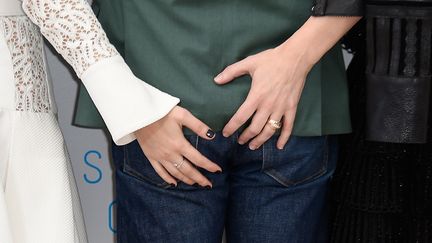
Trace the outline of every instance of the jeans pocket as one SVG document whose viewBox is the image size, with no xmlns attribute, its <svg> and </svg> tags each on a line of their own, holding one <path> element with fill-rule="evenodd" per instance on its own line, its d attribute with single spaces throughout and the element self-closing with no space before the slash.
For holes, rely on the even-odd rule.
<svg viewBox="0 0 432 243">
<path fill-rule="evenodd" d="M 131 176 L 140 181 L 148 183 L 165 189 L 173 187 L 173 186 L 165 181 L 158 175 L 148 159 L 143 152 L 138 142 L 134 140 L 134 142 L 124 146 L 124 154 L 123 167 L 122 171 L 127 175 Z M 196 135 L 185 135 L 186 139 L 196 148 Z M 178 188 L 183 189 L 188 185 L 182 185 L 185 183 L 179 183 Z"/>
<path fill-rule="evenodd" d="M 263 158 L 262 171 L 274 179 L 282 185 L 288 187 L 306 183 L 315 179 L 323 175 L 327 172 L 328 164 L 328 155 L 329 151 L 328 138 L 327 136 L 312 137 L 302 137 L 292 136 L 283 150 L 276 149 L 277 136 L 273 136 L 268 142 L 263 145 Z"/>
<path fill-rule="evenodd" d="M 122 169 L 123 173 L 132 177 L 140 181 L 149 183 L 156 186 L 163 188 L 168 188 L 172 186 L 163 180 L 156 172 L 148 159 L 144 154 L 138 142 L 135 141 L 122 147 L 124 148 L 124 157 Z"/>
</svg>

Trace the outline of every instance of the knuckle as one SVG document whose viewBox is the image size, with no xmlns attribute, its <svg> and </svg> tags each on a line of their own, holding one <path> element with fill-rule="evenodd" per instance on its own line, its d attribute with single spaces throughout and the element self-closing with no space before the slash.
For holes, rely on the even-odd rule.
<svg viewBox="0 0 432 243">
<path fill-rule="evenodd" d="M 156 173 L 162 177 L 164 177 L 164 174 L 161 168 L 157 167 L 153 167 Z"/>
<path fill-rule="evenodd" d="M 172 170 L 174 171 L 170 172 L 173 176 L 177 178 L 182 180 L 183 176 L 184 175 L 177 170 Z"/>
<path fill-rule="evenodd" d="M 192 167 L 188 166 L 184 166 L 182 167 L 181 167 L 183 175 L 184 174 L 190 176 L 192 174 L 193 174 L 194 171 L 193 171 Z"/>
<path fill-rule="evenodd" d="M 187 177 L 185 181 L 184 179 L 184 183 L 189 184 L 187 185 L 192 185 L 195 183 L 190 179 L 188 178 Z"/>
<path fill-rule="evenodd" d="M 251 127 L 249 130 L 249 134 L 253 136 L 255 136 L 259 134 L 260 133 L 260 129 L 259 129 L 256 127 Z"/>
<path fill-rule="evenodd" d="M 234 67 L 233 65 L 231 65 L 227 66 L 224 70 L 224 72 L 228 72 L 228 73 L 233 71 Z"/>
<path fill-rule="evenodd" d="M 175 141 L 174 143 L 173 141 L 173 146 L 176 152 L 177 150 L 177 152 L 184 151 L 186 148 L 186 143 L 183 141 Z"/>
<path fill-rule="evenodd" d="M 167 159 L 165 158 L 169 158 L 171 154 L 170 152 L 166 151 L 161 151 L 160 154 L 161 152 L 161 156 L 160 157 L 165 159 L 161 160 L 162 161 Z"/>
<path fill-rule="evenodd" d="M 268 139 L 274 134 L 275 134 L 276 130 L 274 129 L 265 129 L 263 132 L 263 138 L 267 140 Z"/>
<path fill-rule="evenodd" d="M 180 143 L 176 146 L 178 146 L 178 151 L 183 151 L 183 152 L 188 150 L 189 148 L 188 144 L 185 142 L 181 143 Z"/>
<path fill-rule="evenodd" d="M 290 110 L 295 110 L 297 107 L 297 102 L 296 102 L 292 100 L 288 101 L 287 105 L 287 109 Z"/>
<path fill-rule="evenodd" d="M 203 178 L 200 176 L 200 177 L 196 179 L 196 181 L 197 183 L 202 185 L 207 183 L 207 180 Z"/>
<path fill-rule="evenodd" d="M 232 121 L 234 125 L 238 125 L 243 124 L 246 120 L 244 116 L 240 115 L 238 116 L 235 117 L 235 119 L 234 117 Z"/>
<path fill-rule="evenodd" d="M 184 120 L 190 113 L 189 111 L 183 108 L 180 108 L 176 114 L 176 118 L 179 120 Z"/>
<path fill-rule="evenodd" d="M 198 125 L 198 131 L 202 132 L 200 133 L 204 135 L 207 133 L 208 129 L 208 127 L 204 124 L 202 123 Z"/>
</svg>

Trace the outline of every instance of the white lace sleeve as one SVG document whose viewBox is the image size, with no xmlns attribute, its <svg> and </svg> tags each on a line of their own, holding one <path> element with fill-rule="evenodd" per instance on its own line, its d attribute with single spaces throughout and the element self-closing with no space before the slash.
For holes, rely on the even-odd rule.
<svg viewBox="0 0 432 243">
<path fill-rule="evenodd" d="M 93 64 L 102 59 L 118 55 L 117 51 L 110 43 L 107 38 L 105 33 L 86 0 L 23 0 L 23 10 L 33 22 L 39 26 L 42 33 L 53 46 L 74 69 L 79 77 Z"/>
<path fill-rule="evenodd" d="M 23 10 L 34 23 L 39 26 L 41 32 L 54 47 L 74 69 L 85 85 L 91 97 L 102 116 L 112 136 L 115 143 L 120 145 L 128 143 L 136 139 L 133 132 L 164 117 L 180 100 L 161 91 L 136 78 L 131 70 L 107 39 L 106 35 L 87 1 L 83 0 L 22 0 Z"/>
</svg>

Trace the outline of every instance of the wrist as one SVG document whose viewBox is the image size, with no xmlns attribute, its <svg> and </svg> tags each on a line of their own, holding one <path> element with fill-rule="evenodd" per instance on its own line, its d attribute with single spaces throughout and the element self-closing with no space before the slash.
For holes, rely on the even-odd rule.
<svg viewBox="0 0 432 243">
<path fill-rule="evenodd" d="M 313 53 L 313 48 L 311 48 L 307 41 L 302 42 L 298 42 L 297 40 L 291 38 L 286 41 L 276 48 L 281 56 L 282 54 L 284 60 L 289 60 L 298 63 L 297 68 L 302 68 L 305 72 L 309 72 L 319 59 L 316 57 L 316 53 Z"/>
</svg>

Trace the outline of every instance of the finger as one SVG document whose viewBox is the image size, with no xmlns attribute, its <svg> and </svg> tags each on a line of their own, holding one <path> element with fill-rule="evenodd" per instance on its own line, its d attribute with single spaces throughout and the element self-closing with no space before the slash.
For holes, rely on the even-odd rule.
<svg viewBox="0 0 432 243">
<path fill-rule="evenodd" d="M 238 142 L 243 145 L 256 136 L 262 131 L 270 115 L 270 112 L 266 110 L 260 109 L 255 114 L 252 119 L 252 121 L 250 125 L 246 128 L 240 136 Z"/>
<path fill-rule="evenodd" d="M 218 84 L 225 84 L 231 81 L 236 78 L 249 73 L 249 70 L 251 66 L 250 63 L 250 58 L 246 58 L 242 60 L 231 65 L 227 67 L 219 74 L 214 78 L 214 81 Z"/>
<path fill-rule="evenodd" d="M 183 164 L 178 168 L 178 170 L 189 178 L 190 178 L 195 182 L 199 184 L 200 186 L 205 187 L 212 187 L 212 183 L 204 176 L 187 160 L 185 160 Z"/>
<path fill-rule="evenodd" d="M 163 180 L 172 185 L 177 186 L 177 182 L 167 171 L 160 163 L 154 160 L 149 160 L 152 166 L 155 170 L 156 172 Z"/>
<path fill-rule="evenodd" d="M 174 162 L 166 161 L 161 162 L 161 163 L 168 172 L 173 176 L 179 180 L 189 185 L 193 185 L 195 182 L 190 178 L 185 175 L 179 170 L 174 166 Z"/>
<path fill-rule="evenodd" d="M 254 150 L 258 148 L 274 135 L 277 129 L 273 127 L 271 126 L 273 125 L 268 124 L 268 119 L 265 126 L 261 133 L 257 136 L 250 142 L 249 147 L 252 150 Z M 281 121 L 283 115 L 281 114 L 283 113 L 276 113 L 271 116 L 270 117 L 271 120 L 280 121 Z"/>
<path fill-rule="evenodd" d="M 195 133 L 201 137 L 205 139 L 210 140 L 214 139 L 216 135 L 214 131 L 211 129 L 204 123 L 194 116 L 193 114 L 186 110 L 184 110 L 184 115 L 182 120 L 182 124 L 193 131 Z"/>
<path fill-rule="evenodd" d="M 222 171 L 221 167 L 219 166 L 215 163 L 211 161 L 203 155 L 197 150 L 191 144 L 186 141 L 187 143 L 182 151 L 182 155 L 188 159 L 189 161 L 197 166 L 207 170 L 214 173 L 215 172 Z"/>
<path fill-rule="evenodd" d="M 225 137 L 229 137 L 245 123 L 247 122 L 257 109 L 258 103 L 255 98 L 252 97 L 251 93 L 250 91 L 245 101 L 239 108 L 237 111 L 226 125 L 223 130 L 223 136 Z"/>
<path fill-rule="evenodd" d="M 285 113 L 283 120 L 283 125 L 282 130 L 277 142 L 277 148 L 282 150 L 285 146 L 288 141 L 290 136 L 291 136 L 293 126 L 296 112 L 294 109 L 293 112 L 289 112 Z"/>
</svg>

